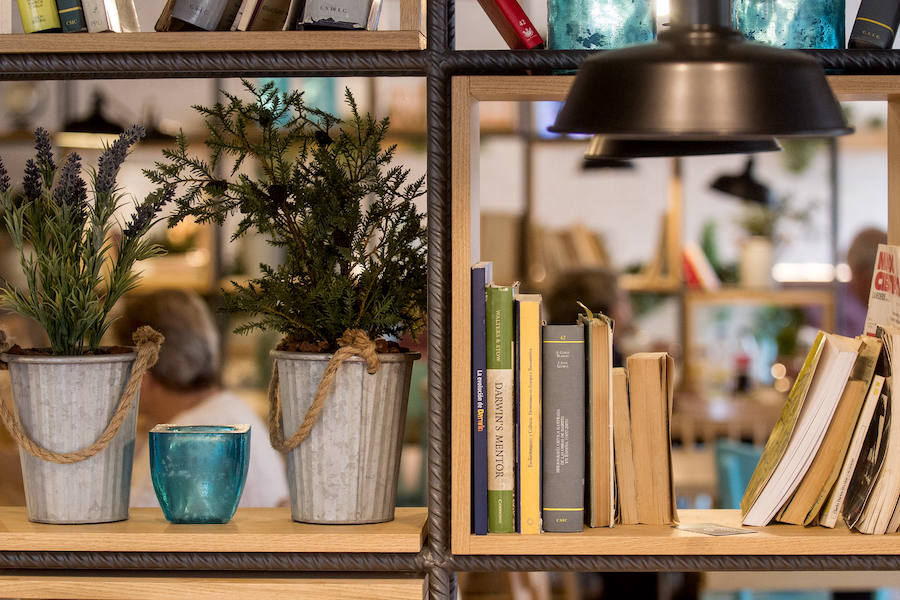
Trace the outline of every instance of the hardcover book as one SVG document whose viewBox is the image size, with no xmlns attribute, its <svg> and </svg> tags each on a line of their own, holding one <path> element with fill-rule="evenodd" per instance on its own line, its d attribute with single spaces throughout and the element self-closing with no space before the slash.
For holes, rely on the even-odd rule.
<svg viewBox="0 0 900 600">
<path fill-rule="evenodd" d="M 487 387 L 486 372 L 487 368 L 486 341 L 486 286 L 492 282 L 492 262 L 481 262 L 471 268 L 471 371 L 472 385 L 471 389 L 472 401 L 472 485 L 471 496 L 473 523 L 473 532 L 479 536 L 488 533 L 488 503 L 487 480 L 488 476 L 487 429 Z"/>
<path fill-rule="evenodd" d="M 523 534 L 538 534 L 541 530 L 541 320 L 541 296 L 537 294 L 520 294 L 515 297 L 516 353 L 516 434 L 517 461 L 516 514 L 519 532 Z"/>
<path fill-rule="evenodd" d="M 60 22 L 63 32 L 71 33 L 87 31 L 83 8 L 80 0 L 56 0 Z"/>
<path fill-rule="evenodd" d="M 665 353 L 638 353 L 628 357 L 627 361 L 632 439 L 638 523 L 647 524 L 671 524 L 677 522 L 672 476 L 670 420 L 674 387 L 674 361 Z"/>
<path fill-rule="evenodd" d="M 291 2 L 287 0 L 250 0 L 250 2 L 245 2 L 239 10 L 240 14 L 237 18 L 238 22 L 236 30 L 241 31 L 276 31 L 284 28 Z"/>
<path fill-rule="evenodd" d="M 542 356 L 543 366 L 543 468 L 543 529 L 548 532 L 581 532 L 584 526 L 585 428 L 585 364 L 584 327 L 580 325 L 544 325 L 543 330 Z"/>
<path fill-rule="evenodd" d="M 530 20 L 516 0 L 479 0 L 479 3 L 505 41 L 511 49 L 535 49 L 542 48 L 545 43 Z"/>
<path fill-rule="evenodd" d="M 513 298 L 515 286 L 498 286 L 493 284 L 486 287 L 486 310 L 487 332 L 486 336 L 487 358 L 488 421 L 488 531 L 494 533 L 513 533 L 515 529 L 514 492 L 515 480 L 514 374 L 513 363 Z"/>
<path fill-rule="evenodd" d="M 305 29 L 315 29 L 319 28 L 334 29 L 366 29 L 369 20 L 371 9 L 371 0 L 307 0 L 303 13 L 302 24 Z"/>
<path fill-rule="evenodd" d="M 140 28 L 133 0 L 82 0 L 86 23 L 89 32 L 96 33 L 109 31 L 118 33 L 133 32 L 139 32 Z"/>
<path fill-rule="evenodd" d="M 242 0 L 176 0 L 172 8 L 171 16 L 202 30 L 211 31 L 224 30 L 229 28 L 234 20 Z"/>
<path fill-rule="evenodd" d="M 586 523 L 591 527 L 613 527 L 615 520 L 614 462 L 613 441 L 613 370 L 612 347 L 613 321 L 602 313 L 594 314 L 582 305 L 586 314 L 578 316 L 585 329 L 586 345 L 586 438 L 587 468 L 585 505 L 586 509 Z"/>
<path fill-rule="evenodd" d="M 59 15 L 56 3 L 52 0 L 18 0 L 18 6 L 25 34 L 30 33 L 49 31 L 58 31 L 60 28 Z"/>
</svg>

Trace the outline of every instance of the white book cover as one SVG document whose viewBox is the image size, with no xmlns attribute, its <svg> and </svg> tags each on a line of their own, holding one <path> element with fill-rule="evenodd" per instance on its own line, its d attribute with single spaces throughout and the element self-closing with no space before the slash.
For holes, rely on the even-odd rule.
<svg viewBox="0 0 900 600">
<path fill-rule="evenodd" d="M 110 30 L 107 18 L 106 7 L 104 0 L 82 0 L 82 4 L 84 12 L 87 28 L 90 33 L 98 33 Z"/>
<path fill-rule="evenodd" d="M 875 335 L 877 325 L 900 327 L 900 269 L 900 247 L 884 244 L 879 244 L 878 251 L 876 256 L 865 325 L 865 335 Z"/>
<path fill-rule="evenodd" d="M 13 9 L 12 0 L 0 0 L 0 34 L 8 34 L 12 33 L 12 25 Z"/>
<path fill-rule="evenodd" d="M 850 349 L 843 339 L 840 348 L 835 341 L 839 336 L 828 335 L 808 393 L 801 409 L 799 418 L 784 453 L 759 496 L 743 519 L 743 524 L 747 526 L 767 526 L 794 492 L 808 469 L 819 447 L 839 401 L 858 353 Z"/>
</svg>

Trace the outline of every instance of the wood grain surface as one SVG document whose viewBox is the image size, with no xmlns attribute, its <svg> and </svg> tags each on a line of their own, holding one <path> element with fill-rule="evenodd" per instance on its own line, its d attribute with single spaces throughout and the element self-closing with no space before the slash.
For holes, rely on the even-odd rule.
<svg viewBox="0 0 900 600">
<path fill-rule="evenodd" d="M 131 509 L 131 519 L 122 522 L 87 525 L 48 525 L 28 521 L 24 507 L 1 507 L 0 512 L 0 551 L 86 551 L 109 552 L 343 552 L 416 553 L 422 548 L 427 513 L 425 508 L 397 508 L 394 520 L 386 523 L 365 525 L 313 525 L 293 522 L 288 508 L 257 508 L 239 509 L 231 522 L 221 525 L 177 525 L 167 522 L 159 509 Z"/>
</svg>

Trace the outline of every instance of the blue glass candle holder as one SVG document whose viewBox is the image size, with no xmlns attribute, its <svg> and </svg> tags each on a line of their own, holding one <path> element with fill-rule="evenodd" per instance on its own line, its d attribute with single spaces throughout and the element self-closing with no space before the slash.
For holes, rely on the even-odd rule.
<svg viewBox="0 0 900 600">
<path fill-rule="evenodd" d="M 167 520 L 173 523 L 227 523 L 235 513 L 244 487 L 249 465 L 250 425 L 216 426 L 188 426 L 163 424 L 155 426 L 149 433 L 149 445 L 152 482 L 162 510 Z"/>
<path fill-rule="evenodd" d="M 655 36 L 656 27 L 654 11 L 650 0 L 548 0 L 548 49 L 610 49 L 635 44 L 652 42 Z"/>
<path fill-rule="evenodd" d="M 783 48 L 796 49 L 843 49 L 845 44 L 845 0 L 733 0 L 733 26 L 749 40 Z"/>
</svg>

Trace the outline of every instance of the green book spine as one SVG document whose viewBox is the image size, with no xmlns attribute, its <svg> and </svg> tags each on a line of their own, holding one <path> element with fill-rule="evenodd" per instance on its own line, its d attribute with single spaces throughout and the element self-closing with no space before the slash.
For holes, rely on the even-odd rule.
<svg viewBox="0 0 900 600">
<path fill-rule="evenodd" d="M 56 0 L 61 25 L 64 32 L 69 33 L 87 31 L 86 23 L 83 8 L 80 0 Z"/>
<path fill-rule="evenodd" d="M 17 0 L 23 26 L 25 33 L 29 33 L 49 31 L 59 31 L 60 27 L 59 16 L 56 4 L 54 0 Z"/>
<path fill-rule="evenodd" d="M 488 286 L 486 290 L 486 327 L 487 367 L 486 374 L 488 398 L 488 531 L 492 533 L 511 533 L 515 531 L 514 496 L 515 476 L 514 377 L 513 358 L 514 354 L 513 341 L 513 288 L 506 286 Z"/>
</svg>

